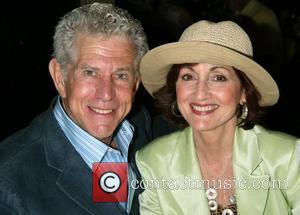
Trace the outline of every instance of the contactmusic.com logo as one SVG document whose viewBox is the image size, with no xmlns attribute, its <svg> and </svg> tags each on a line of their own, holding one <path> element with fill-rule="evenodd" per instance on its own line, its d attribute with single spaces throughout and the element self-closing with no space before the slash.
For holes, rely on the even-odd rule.
<svg viewBox="0 0 300 215">
<path fill-rule="evenodd" d="M 127 189 L 128 185 L 127 180 L 127 163 L 102 163 L 98 162 L 93 164 L 92 168 L 93 174 L 93 202 L 127 202 Z"/>
</svg>

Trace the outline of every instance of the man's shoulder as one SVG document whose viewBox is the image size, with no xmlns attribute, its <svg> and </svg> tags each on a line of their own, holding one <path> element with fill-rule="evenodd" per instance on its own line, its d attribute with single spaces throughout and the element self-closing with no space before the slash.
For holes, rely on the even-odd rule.
<svg viewBox="0 0 300 215">
<path fill-rule="evenodd" d="M 145 106 L 135 106 L 130 113 L 126 118 L 131 124 L 134 128 L 133 144 L 131 144 L 131 149 L 134 153 L 145 145 L 152 140 L 151 119 L 149 112 Z"/>
<path fill-rule="evenodd" d="M 126 118 L 135 128 L 136 129 L 141 127 L 146 130 L 149 131 L 150 131 L 151 127 L 151 122 L 152 122 L 150 114 L 148 110 L 145 106 L 141 105 L 137 105 L 139 106 L 134 106 L 131 111 Z"/>
<path fill-rule="evenodd" d="M 16 132 L 1 142 L 0 143 L 0 163 L 1 165 L 11 159 L 18 155 L 18 154 L 23 152 L 26 151 L 30 152 L 29 148 L 34 146 L 42 138 L 43 130 L 43 124 L 47 122 L 47 118 L 48 112 L 43 112 L 34 118 L 30 124 L 26 127 Z"/>
</svg>

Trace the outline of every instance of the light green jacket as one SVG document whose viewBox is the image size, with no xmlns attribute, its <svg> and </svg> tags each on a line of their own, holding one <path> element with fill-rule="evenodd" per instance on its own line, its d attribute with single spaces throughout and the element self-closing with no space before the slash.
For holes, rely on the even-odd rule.
<svg viewBox="0 0 300 215">
<path fill-rule="evenodd" d="M 235 133 L 233 149 L 233 163 L 238 214 L 243 215 L 300 215 L 300 169 L 299 152 L 300 140 L 286 134 L 267 130 L 260 126 L 256 126 L 250 130 L 245 130 L 241 128 L 237 128 Z M 139 196 L 141 214 L 163 214 L 168 215 L 185 214 L 210 215 L 205 192 L 201 183 L 202 178 L 199 165 L 197 159 L 192 136 L 192 129 L 189 127 L 182 131 L 176 132 L 166 136 L 156 139 L 136 154 L 137 164 L 143 179 L 142 187 L 146 188 L 144 192 Z"/>
</svg>

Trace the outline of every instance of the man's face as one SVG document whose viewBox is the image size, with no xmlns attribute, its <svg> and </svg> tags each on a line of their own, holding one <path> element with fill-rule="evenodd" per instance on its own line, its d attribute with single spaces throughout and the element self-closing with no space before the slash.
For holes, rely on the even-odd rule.
<svg viewBox="0 0 300 215">
<path fill-rule="evenodd" d="M 135 50 L 133 44 L 128 40 L 122 37 L 116 36 L 109 38 L 94 37 L 82 34 L 77 37 L 75 45 L 76 55 L 74 64 L 69 66 L 67 76 L 64 82 L 59 83 L 59 76 L 62 75 L 60 70 L 56 79 L 56 86 L 62 99 L 63 106 L 68 115 L 74 121 L 82 128 L 96 138 L 102 140 L 112 135 L 115 129 L 130 111 L 135 93 L 139 84 L 139 79 L 135 76 L 134 69 L 134 64 Z"/>
</svg>

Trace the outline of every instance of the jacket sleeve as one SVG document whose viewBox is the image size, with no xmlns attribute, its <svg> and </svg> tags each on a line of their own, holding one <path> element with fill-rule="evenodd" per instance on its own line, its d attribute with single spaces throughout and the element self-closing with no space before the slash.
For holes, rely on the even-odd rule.
<svg viewBox="0 0 300 215">
<path fill-rule="evenodd" d="M 286 182 L 286 192 L 287 198 L 292 210 L 292 214 L 295 215 L 299 215 L 300 213 L 300 139 L 297 139 L 296 149 L 291 158 L 288 168 Z"/>
<path fill-rule="evenodd" d="M 149 172 L 146 164 L 141 161 L 139 152 L 137 152 L 136 155 L 136 162 L 139 170 L 142 177 L 142 180 L 139 185 L 146 189 L 139 196 L 140 210 L 140 214 L 143 215 L 156 215 L 163 214 L 160 206 L 158 196 L 155 187 L 153 183 L 151 183 L 151 176 Z"/>
<path fill-rule="evenodd" d="M 15 192 L 12 186 L 7 182 L 0 178 L 0 214 L 3 215 L 25 215 L 29 214 L 26 210 L 22 205 L 21 201 L 17 193 L 18 192 Z"/>
</svg>

